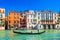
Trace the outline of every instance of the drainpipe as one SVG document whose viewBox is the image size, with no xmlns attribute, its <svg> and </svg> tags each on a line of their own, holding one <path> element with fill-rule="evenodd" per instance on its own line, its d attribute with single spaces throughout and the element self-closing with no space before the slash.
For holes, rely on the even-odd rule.
<svg viewBox="0 0 60 40">
<path fill-rule="evenodd" d="M 7 16 L 8 28 L 9 29 L 10 28 L 9 25 L 8 16 Z"/>
<path fill-rule="evenodd" d="M 60 28 L 60 22 L 59 24 L 59 30 Z"/>
</svg>

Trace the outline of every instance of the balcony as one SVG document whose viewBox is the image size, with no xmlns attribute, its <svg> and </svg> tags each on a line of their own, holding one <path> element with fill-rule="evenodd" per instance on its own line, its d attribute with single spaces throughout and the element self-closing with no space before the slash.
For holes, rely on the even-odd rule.
<svg viewBox="0 0 60 40">
<path fill-rule="evenodd" d="M 60 18 L 58 18 L 57 22 L 60 22 Z"/>
<path fill-rule="evenodd" d="M 57 15 L 60 16 L 60 14 Z"/>
<path fill-rule="evenodd" d="M 60 13 L 59 12 L 58 17 L 60 17 Z"/>
<path fill-rule="evenodd" d="M 4 20 L 4 18 L 0 18 L 0 19 Z"/>
<path fill-rule="evenodd" d="M 41 20 L 41 22 L 53 22 L 53 20 Z"/>
</svg>

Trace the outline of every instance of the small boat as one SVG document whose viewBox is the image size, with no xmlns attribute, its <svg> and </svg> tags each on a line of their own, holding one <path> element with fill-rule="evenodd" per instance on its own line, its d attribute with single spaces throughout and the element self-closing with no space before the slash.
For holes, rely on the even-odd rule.
<svg viewBox="0 0 60 40">
<path fill-rule="evenodd" d="M 20 32 L 13 31 L 14 33 L 21 34 L 41 34 L 45 32 L 45 31 L 37 33 L 28 33 L 30 32 L 26 33 Z"/>
</svg>

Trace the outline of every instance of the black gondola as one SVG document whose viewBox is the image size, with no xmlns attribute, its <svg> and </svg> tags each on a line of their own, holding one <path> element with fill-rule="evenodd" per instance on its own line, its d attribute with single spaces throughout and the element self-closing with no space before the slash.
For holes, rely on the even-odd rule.
<svg viewBox="0 0 60 40">
<path fill-rule="evenodd" d="M 21 34 L 41 34 L 45 32 L 45 31 L 37 33 L 27 33 L 19 32 L 13 31 L 14 33 Z"/>
</svg>

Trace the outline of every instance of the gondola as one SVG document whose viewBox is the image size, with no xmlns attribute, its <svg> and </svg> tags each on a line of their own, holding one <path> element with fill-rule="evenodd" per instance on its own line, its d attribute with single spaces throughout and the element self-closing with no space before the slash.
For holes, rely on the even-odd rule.
<svg viewBox="0 0 60 40">
<path fill-rule="evenodd" d="M 37 33 L 29 33 L 17 32 L 13 30 L 14 33 L 21 34 L 41 34 L 45 32 L 45 31 Z"/>
</svg>

